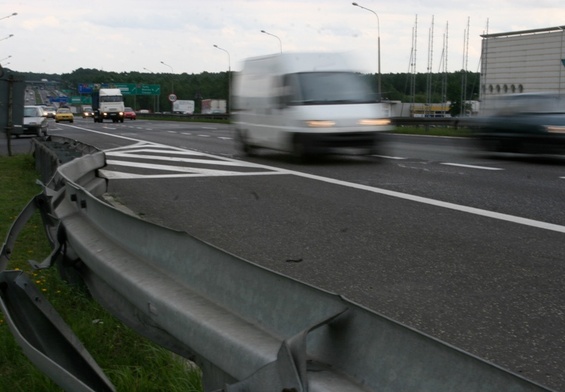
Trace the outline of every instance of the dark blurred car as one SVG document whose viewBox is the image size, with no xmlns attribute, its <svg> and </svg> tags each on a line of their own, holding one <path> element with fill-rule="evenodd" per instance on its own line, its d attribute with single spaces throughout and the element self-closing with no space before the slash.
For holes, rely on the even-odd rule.
<svg viewBox="0 0 565 392">
<path fill-rule="evenodd" d="M 124 112 L 124 117 L 125 119 L 136 120 L 136 112 L 130 107 L 125 107 Z"/>
<path fill-rule="evenodd" d="M 463 120 L 464 124 L 471 128 L 481 148 L 488 151 L 499 152 L 546 154 L 565 153 L 565 100 L 558 95 L 554 94 L 533 93 L 531 94 L 515 94 L 503 96 L 489 100 L 485 109 L 481 106 L 481 111 L 487 111 L 488 115 Z"/>
<path fill-rule="evenodd" d="M 55 120 L 58 124 L 61 121 L 67 121 L 71 123 L 75 122 L 74 121 L 74 116 L 70 108 L 66 107 L 60 107 L 57 111 L 55 115 Z"/>
<path fill-rule="evenodd" d="M 45 116 L 48 118 L 55 118 L 56 108 L 52 106 L 44 106 L 43 108 Z"/>
<path fill-rule="evenodd" d="M 91 106 L 83 106 L 82 114 L 82 118 L 92 118 L 94 114 L 93 110 Z"/>
<path fill-rule="evenodd" d="M 43 109 L 41 106 L 24 106 L 24 114 L 22 131 L 21 133 L 15 132 L 13 133 L 18 137 L 22 134 L 30 134 L 38 136 L 47 135 L 48 122 Z"/>
</svg>

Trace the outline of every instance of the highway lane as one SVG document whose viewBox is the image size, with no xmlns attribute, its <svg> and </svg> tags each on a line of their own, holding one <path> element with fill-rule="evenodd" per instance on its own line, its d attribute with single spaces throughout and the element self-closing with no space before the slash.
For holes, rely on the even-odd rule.
<svg viewBox="0 0 565 392">
<path fill-rule="evenodd" d="M 60 125 L 50 133 L 75 138 L 105 149 L 123 148 L 108 154 L 116 163 L 109 167 L 110 192 L 145 219 L 186 231 L 203 240 L 260 265 L 345 296 L 372 309 L 557 390 L 565 390 L 565 331 L 565 265 L 563 202 L 565 167 L 560 159 L 524 160 L 522 156 L 504 159 L 475 155 L 462 140 L 390 136 L 384 157 L 337 157 L 301 165 L 284 154 L 265 152 L 241 162 L 227 126 L 136 121 L 122 124 L 97 124 L 76 122 L 74 126 Z M 157 144 L 134 145 L 141 139 Z M 167 171 L 167 163 L 177 169 Z M 132 162 L 141 167 L 127 166 Z"/>
</svg>

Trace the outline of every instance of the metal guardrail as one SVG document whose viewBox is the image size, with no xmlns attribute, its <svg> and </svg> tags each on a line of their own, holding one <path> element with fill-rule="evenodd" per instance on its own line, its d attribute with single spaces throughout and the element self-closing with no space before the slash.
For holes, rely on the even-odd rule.
<svg viewBox="0 0 565 392">
<path fill-rule="evenodd" d="M 187 234 L 156 225 L 116 209 L 103 199 L 107 183 L 95 173 L 106 165 L 104 153 L 98 152 L 62 165 L 39 197 L 50 201 L 33 205 L 43 210 L 46 222 L 55 251 L 40 266 L 47 267 L 57 263 L 84 280 L 95 299 L 127 325 L 164 347 L 196 362 L 202 369 L 205 390 L 232 392 L 255 391 L 340 391 L 344 392 L 389 391 L 549 391 L 543 387 L 356 304 L 340 296 L 299 282 L 232 255 Z M 50 350 L 31 348 L 25 351 L 41 351 L 40 361 L 32 360 L 59 384 L 72 390 L 114 390 L 85 352 L 68 345 L 60 338 L 61 347 Z M 21 285 L 6 268 L 15 235 L 30 212 L 30 207 L 10 232 L 0 254 L 2 307 L 16 336 L 25 336 L 30 327 L 29 318 L 13 316 L 18 312 L 23 315 L 53 312 L 34 308 L 33 298 L 42 298 L 35 293 L 24 296 L 16 293 Z M 52 335 L 69 336 L 68 331 L 56 321 L 47 324 L 49 328 L 33 330 L 23 345 L 34 347 L 34 341 L 49 341 Z M 74 366 L 60 359 L 68 355 L 78 358 Z M 44 361 L 58 365 L 44 366 Z"/>
</svg>

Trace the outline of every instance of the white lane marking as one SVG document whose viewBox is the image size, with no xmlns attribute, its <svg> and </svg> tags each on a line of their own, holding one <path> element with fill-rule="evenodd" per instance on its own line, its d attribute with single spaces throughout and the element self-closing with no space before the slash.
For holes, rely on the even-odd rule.
<svg viewBox="0 0 565 392">
<path fill-rule="evenodd" d="M 208 138 L 211 137 L 210 135 L 200 134 L 196 136 Z"/>
<path fill-rule="evenodd" d="M 451 163 L 441 163 L 442 165 L 453 166 L 459 167 L 476 169 L 485 170 L 497 171 L 504 170 L 506 170 L 502 168 L 490 167 L 474 165 L 465 164 Z"/>
<path fill-rule="evenodd" d="M 225 140 L 231 140 L 234 138 L 230 137 L 218 137 L 218 139 Z"/>
<path fill-rule="evenodd" d="M 290 174 L 334 184 L 367 191 L 388 196 L 453 210 L 514 223 L 542 229 L 565 233 L 565 226 L 520 217 L 481 209 L 437 200 L 399 192 L 339 180 L 300 172 L 286 171 Z"/>
<path fill-rule="evenodd" d="M 408 158 L 400 157 L 391 156 L 379 155 L 373 155 L 373 156 L 386 159 L 399 160 L 404 160 Z"/>
<path fill-rule="evenodd" d="M 256 164 L 255 167 L 260 168 L 267 169 L 280 174 L 290 174 L 320 181 L 362 190 L 393 197 L 420 203 L 491 218 L 532 227 L 563 233 L 565 233 L 565 226 L 529 219 L 511 215 L 494 212 L 477 208 L 464 206 L 432 199 L 379 188 L 363 185 L 295 171 L 283 169 L 266 165 Z M 76 126 L 69 126 L 87 131 L 130 140 L 143 144 L 149 144 L 145 141 L 140 139 L 135 139 L 113 134 L 110 134 Z M 235 162 L 243 162 L 232 158 L 222 157 L 218 157 L 214 155 L 202 153 L 202 155 L 212 158 Z M 152 144 L 159 147 L 188 151 L 179 148 L 157 144 Z M 268 174 L 271 172 L 267 172 L 263 174 Z"/>
<path fill-rule="evenodd" d="M 257 165 L 247 162 L 243 162 L 238 163 L 215 159 L 197 159 L 189 158 L 171 157 L 156 155 L 143 155 L 127 151 L 125 152 L 114 152 L 106 153 L 106 157 L 114 157 L 129 158 L 144 159 L 160 161 L 194 163 L 209 164 L 221 166 L 244 167 L 254 167 Z M 139 150 L 135 150 L 135 152 L 140 152 L 144 151 L 153 153 L 154 151 L 143 149 Z M 178 154 L 181 152 L 170 152 L 161 150 L 160 153 L 174 153 Z M 182 154 L 185 155 L 201 155 L 199 154 Z M 151 164 L 147 164 L 147 168 L 151 168 Z M 131 162 L 129 161 L 118 161 L 121 162 Z M 126 166 L 124 163 L 120 166 Z M 110 160 L 106 161 L 110 163 Z M 112 162 L 116 162 L 113 159 Z"/>
<path fill-rule="evenodd" d="M 276 175 L 285 174 L 285 173 L 270 171 L 272 172 L 267 172 L 263 171 L 259 172 L 242 172 L 220 171 L 215 171 L 215 173 L 208 171 L 198 170 L 194 173 L 157 174 L 149 175 L 111 171 L 103 169 L 98 170 L 99 175 L 110 180 L 115 179 L 160 179 L 198 177 L 230 176 L 237 176 Z"/>
</svg>

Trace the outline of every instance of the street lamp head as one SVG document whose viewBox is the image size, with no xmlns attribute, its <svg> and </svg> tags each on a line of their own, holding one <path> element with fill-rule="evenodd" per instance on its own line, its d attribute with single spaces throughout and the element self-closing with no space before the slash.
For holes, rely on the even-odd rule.
<svg viewBox="0 0 565 392">
<path fill-rule="evenodd" d="M 354 6 L 358 6 L 359 5 L 355 2 L 352 2 L 353 7 Z"/>
<path fill-rule="evenodd" d="M 261 33 L 266 33 L 266 31 L 265 30 L 261 30 Z"/>
</svg>

